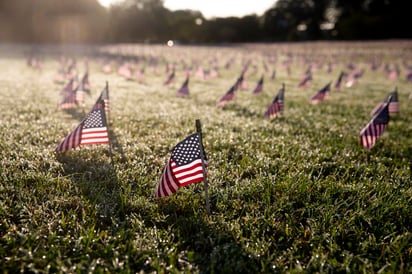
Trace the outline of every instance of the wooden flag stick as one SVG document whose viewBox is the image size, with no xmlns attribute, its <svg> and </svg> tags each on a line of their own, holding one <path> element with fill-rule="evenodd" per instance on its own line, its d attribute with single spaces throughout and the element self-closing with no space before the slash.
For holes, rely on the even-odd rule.
<svg viewBox="0 0 412 274">
<path fill-rule="evenodd" d="M 205 158 L 202 140 L 202 134 L 201 123 L 199 119 L 196 119 L 196 130 L 198 134 L 199 132 L 200 142 L 200 154 L 202 165 L 202 169 L 204 177 L 203 182 L 204 180 L 204 188 L 205 194 L 206 206 L 207 214 L 210 215 L 210 207 L 208 191 L 208 185 L 207 174 L 205 164 Z"/>
<path fill-rule="evenodd" d="M 112 166 L 114 167 L 113 154 L 112 149 L 112 145 L 111 141 L 109 128 L 106 120 L 106 124 L 109 140 L 109 155 Z"/>
<path fill-rule="evenodd" d="M 108 98 L 108 100 L 110 100 L 109 95 L 109 90 L 108 81 L 106 81 L 106 87 Z M 108 111 L 107 114 L 108 117 L 107 118 L 107 123 L 109 123 L 110 119 L 110 115 Z M 104 106 L 104 110 L 106 114 L 106 106 Z"/>
<path fill-rule="evenodd" d="M 107 131 L 108 135 L 109 143 L 109 155 L 112 166 L 114 167 L 113 154 L 112 149 L 112 145 L 110 135 L 109 124 L 107 116 L 108 115 L 110 114 L 106 113 L 105 104 L 104 100 L 100 98 L 101 99 L 99 103 L 100 104 L 101 104 L 104 117 L 106 124 Z M 106 80 L 106 88 L 108 88 L 108 83 Z"/>
</svg>

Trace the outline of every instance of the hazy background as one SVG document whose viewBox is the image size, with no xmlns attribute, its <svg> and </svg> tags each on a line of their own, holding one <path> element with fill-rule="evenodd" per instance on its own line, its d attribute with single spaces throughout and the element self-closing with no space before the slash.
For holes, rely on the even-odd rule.
<svg viewBox="0 0 412 274">
<path fill-rule="evenodd" d="M 163 0 L 126 0 L 107 7 L 102 6 L 97 0 L 73 0 L 67 1 L 45 0 L 38 1 L 30 0 L 0 0 L 0 42 L 40 43 L 128 43 L 132 42 L 163 43 L 169 39 L 184 43 L 261 42 L 284 41 L 322 40 L 412 39 L 409 20 L 411 1 L 397 0 L 283 0 L 273 1 L 273 5 L 261 15 L 253 14 L 240 17 L 206 18 L 200 11 L 188 10 L 171 10 L 166 8 Z M 222 0 L 222 9 L 229 9 L 231 5 L 224 5 Z"/>
</svg>

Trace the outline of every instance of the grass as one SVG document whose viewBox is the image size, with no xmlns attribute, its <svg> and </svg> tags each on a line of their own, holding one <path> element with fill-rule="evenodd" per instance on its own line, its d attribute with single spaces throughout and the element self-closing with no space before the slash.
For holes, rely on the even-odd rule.
<svg viewBox="0 0 412 274">
<path fill-rule="evenodd" d="M 84 71 L 85 53 L 71 48 L 41 48 L 39 55 L 44 58 L 43 69 L 39 71 L 27 67 L 24 53 L 30 48 L 22 46 L 2 46 L 0 85 L 1 115 L 0 120 L 0 268 L 3 273 L 93 272 L 230 273 L 276 273 L 321 272 L 406 273 L 412 271 L 412 188 L 411 183 L 412 133 L 410 101 L 411 85 L 403 76 L 396 80 L 388 80 L 382 70 L 366 70 L 364 77 L 353 87 L 331 92 L 329 99 L 316 106 L 308 104 L 309 98 L 329 81 L 334 81 L 350 61 L 366 69 L 371 58 L 393 65 L 411 60 L 411 43 L 391 41 L 371 43 L 315 43 L 260 45 L 241 45 L 230 47 L 173 47 L 128 45 L 101 47 L 99 51 L 138 56 L 137 68 L 147 64 L 152 57 L 158 57 L 158 73 L 146 69 L 146 83 L 127 81 L 115 74 L 106 75 L 101 72 L 101 58 L 88 54 L 92 92 L 82 107 L 70 112 L 57 111 L 62 84 L 52 82 L 58 68 L 59 49 L 67 56 L 76 56 L 80 73 Z M 202 184 L 189 185 L 168 198 L 157 199 L 153 196 L 172 148 L 185 137 L 195 131 L 195 118 L 202 121 L 204 146 L 210 162 L 208 175 L 211 215 L 206 214 Z M 110 130 L 113 152 L 112 165 L 107 146 L 90 146 L 70 151 L 62 155 L 52 152 L 62 139 L 78 125 L 108 81 L 111 99 Z M 367 150 L 359 146 L 359 132 L 370 119 L 369 112 L 397 86 L 401 113 L 392 116 L 387 129 L 374 148 Z M 183 62 L 207 65 L 217 61 L 220 76 L 209 81 L 191 77 L 189 99 L 174 96 L 186 77 L 180 69 L 172 86 L 164 87 L 166 61 L 179 64 Z M 250 91 L 239 91 L 237 100 L 219 110 L 215 103 L 233 84 L 241 71 L 243 62 L 250 59 L 259 72 L 248 76 Z M 307 67 L 306 58 L 310 61 L 336 60 L 336 65 L 329 75 L 322 66 L 315 74 L 311 87 L 300 89 L 297 85 Z M 270 121 L 263 119 L 263 114 L 283 82 L 286 86 L 284 114 L 280 118 Z M 254 96 L 250 93 L 262 74 L 262 63 L 265 59 L 277 73 L 273 81 L 267 73 L 262 94 Z M 290 53 L 294 55 L 290 78 L 280 64 Z M 230 60 L 235 61 L 227 71 L 223 66 Z"/>
</svg>

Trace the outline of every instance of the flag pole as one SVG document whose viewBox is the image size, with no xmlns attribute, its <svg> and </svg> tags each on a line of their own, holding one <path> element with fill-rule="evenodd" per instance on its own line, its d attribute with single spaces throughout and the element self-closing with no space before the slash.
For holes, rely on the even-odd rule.
<svg viewBox="0 0 412 274">
<path fill-rule="evenodd" d="M 196 130 L 198 134 L 199 132 L 200 142 L 200 154 L 202 166 L 202 169 L 204 177 L 203 182 L 204 180 L 204 188 L 205 194 L 206 206 L 207 214 L 210 215 L 210 207 L 208 191 L 208 183 L 206 170 L 205 163 L 205 158 L 202 140 L 202 134 L 201 123 L 199 119 L 196 119 Z"/>
<path fill-rule="evenodd" d="M 113 154 L 112 149 L 112 145 L 110 136 L 109 123 L 107 117 L 108 113 L 106 113 L 105 104 L 104 100 L 102 99 L 100 99 L 100 103 L 102 106 L 102 112 L 103 110 L 104 117 L 106 121 L 106 126 L 108 134 L 109 144 L 109 155 L 112 166 L 114 167 Z M 106 80 L 106 88 L 108 88 L 108 83 Z"/>
<path fill-rule="evenodd" d="M 106 85 L 107 95 L 109 98 L 109 90 L 108 81 L 106 81 Z M 107 119 L 107 123 L 109 123 L 110 117 L 109 112 L 107 112 L 107 117 L 108 115 Z M 104 106 L 104 110 L 106 114 L 106 106 Z"/>
</svg>

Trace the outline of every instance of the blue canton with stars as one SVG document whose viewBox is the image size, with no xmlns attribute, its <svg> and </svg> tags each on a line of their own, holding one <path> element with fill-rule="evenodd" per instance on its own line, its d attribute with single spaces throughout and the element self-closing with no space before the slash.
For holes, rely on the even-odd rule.
<svg viewBox="0 0 412 274">
<path fill-rule="evenodd" d="M 189 136 L 181 142 L 176 145 L 172 152 L 171 159 L 179 166 L 186 165 L 198 159 L 201 159 L 200 154 L 200 137 L 198 133 L 196 133 Z"/>
<path fill-rule="evenodd" d="M 97 109 L 92 111 L 91 111 L 84 122 L 83 128 L 95 128 L 104 127 L 106 126 L 104 121 L 103 118 L 103 112 L 101 109 Z"/>
</svg>

